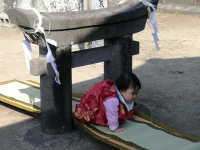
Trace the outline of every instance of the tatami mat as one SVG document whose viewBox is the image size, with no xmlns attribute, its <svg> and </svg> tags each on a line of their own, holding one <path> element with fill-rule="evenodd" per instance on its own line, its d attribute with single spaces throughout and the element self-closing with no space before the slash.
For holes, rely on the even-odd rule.
<svg viewBox="0 0 200 150">
<path fill-rule="evenodd" d="M 120 126 L 125 127 L 125 131 L 117 133 L 115 132 L 111 132 L 108 128 L 99 126 L 92 124 L 85 124 L 80 122 L 76 120 L 76 122 L 88 132 L 100 140 L 106 143 L 117 147 L 121 149 L 129 149 L 136 150 L 140 149 L 161 150 L 200 150 L 200 142 L 193 142 L 190 140 L 169 134 L 169 132 L 165 131 L 163 127 L 156 125 L 148 120 L 144 120 L 146 119 L 136 116 L 134 120 L 127 121 Z M 8 81 L 0 83 L 0 101 L 28 111 L 33 112 L 40 113 L 40 91 L 39 86 L 36 82 L 29 81 L 23 82 L 14 80 L 12 81 Z M 73 101 L 73 108 L 77 102 L 78 101 Z"/>
</svg>

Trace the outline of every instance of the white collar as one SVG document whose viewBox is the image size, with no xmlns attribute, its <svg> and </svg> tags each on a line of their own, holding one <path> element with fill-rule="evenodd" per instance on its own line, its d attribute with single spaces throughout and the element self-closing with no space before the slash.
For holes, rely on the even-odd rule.
<svg viewBox="0 0 200 150">
<path fill-rule="evenodd" d="M 116 87 L 117 94 L 120 102 L 125 105 L 128 111 L 132 110 L 134 106 L 134 102 L 127 102 L 121 94 L 117 88 Z"/>
</svg>

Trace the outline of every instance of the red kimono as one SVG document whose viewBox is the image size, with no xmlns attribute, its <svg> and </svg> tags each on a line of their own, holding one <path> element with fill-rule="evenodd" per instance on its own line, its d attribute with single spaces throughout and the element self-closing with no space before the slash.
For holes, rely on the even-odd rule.
<svg viewBox="0 0 200 150">
<path fill-rule="evenodd" d="M 108 122 L 106 116 L 104 105 L 103 103 L 106 99 L 114 97 L 117 97 L 116 87 L 113 81 L 111 80 L 104 80 L 102 81 L 97 83 L 91 88 L 87 91 L 85 95 L 81 98 L 80 103 L 76 105 L 75 111 L 74 114 L 76 118 L 84 122 L 89 122 L 105 126 L 109 125 L 106 123 Z M 119 119 L 124 120 L 130 119 L 133 115 L 135 111 L 133 110 L 132 110 L 128 112 L 126 108 L 123 104 L 120 103 L 119 107 L 119 111 L 118 113 Z"/>
</svg>

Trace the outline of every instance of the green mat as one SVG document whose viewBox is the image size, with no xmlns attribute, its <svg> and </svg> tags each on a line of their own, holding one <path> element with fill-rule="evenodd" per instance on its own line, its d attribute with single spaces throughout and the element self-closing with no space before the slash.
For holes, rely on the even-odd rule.
<svg viewBox="0 0 200 150">
<path fill-rule="evenodd" d="M 85 124 L 80 122 L 76 120 L 76 122 L 88 132 L 98 139 L 106 143 L 114 146 L 121 149 L 138 150 L 142 149 L 159 150 L 200 150 L 200 142 L 195 142 L 187 139 L 172 135 L 178 133 L 172 132 L 175 130 L 170 130 L 172 134 L 168 134 L 169 130 L 165 130 L 165 128 L 158 125 L 145 119 L 140 116 L 136 116 L 134 120 L 127 121 L 121 126 L 126 129 L 124 132 L 114 133 L 116 132 L 111 132 L 108 128 L 99 126 L 92 124 Z M 1 101 L 28 111 L 39 113 L 40 111 L 40 93 L 39 86 L 37 83 L 30 81 L 22 82 L 14 80 L 12 81 L 8 81 L 0 83 L 0 101 Z M 73 101 L 73 107 L 77 102 L 78 101 Z M 182 134 L 177 134 L 180 136 Z M 75 98 L 78 99 L 80 98 Z"/>
</svg>

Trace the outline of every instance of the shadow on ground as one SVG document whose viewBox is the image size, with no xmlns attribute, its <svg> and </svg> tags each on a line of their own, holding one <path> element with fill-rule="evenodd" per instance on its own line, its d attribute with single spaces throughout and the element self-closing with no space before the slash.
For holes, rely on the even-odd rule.
<svg viewBox="0 0 200 150">
<path fill-rule="evenodd" d="M 39 117 L 38 115 L 36 116 L 32 114 L 19 110 L 13 107 L 11 107 L 5 104 L 0 103 L 1 106 L 8 107 L 5 109 L 13 109 L 21 113 L 24 113 L 28 115 L 32 115 L 35 117 L 20 122 L 5 126 L 0 128 L 0 135 L 1 133 L 0 140 L 1 150 L 8 150 L 6 149 L 13 150 L 103 150 L 101 149 L 108 150 L 115 150 L 115 148 L 100 142 L 95 139 L 90 135 L 84 131 L 84 130 L 77 126 L 74 127 L 73 131 L 69 132 L 67 132 L 64 134 L 52 135 L 48 135 L 44 133 L 41 132 Z"/>
</svg>

